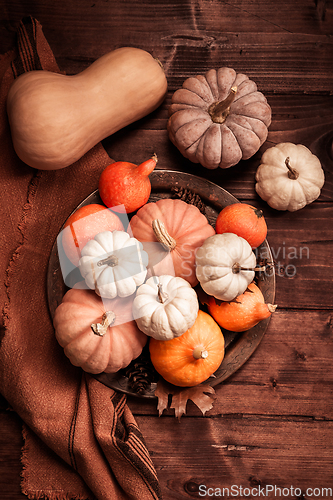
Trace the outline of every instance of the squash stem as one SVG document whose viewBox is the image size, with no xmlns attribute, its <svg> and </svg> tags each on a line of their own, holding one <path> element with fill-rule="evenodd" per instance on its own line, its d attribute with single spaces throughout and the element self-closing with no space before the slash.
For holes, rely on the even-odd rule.
<svg viewBox="0 0 333 500">
<path fill-rule="evenodd" d="M 193 351 L 193 357 L 196 359 L 204 359 L 208 357 L 208 351 L 205 349 L 201 347 L 196 347 Z"/>
<path fill-rule="evenodd" d="M 242 271 L 265 271 L 266 267 L 267 266 L 257 266 L 253 268 L 245 268 L 243 267 L 238 263 L 237 262 L 233 264 L 232 269 L 233 274 L 237 274 L 241 272 Z"/>
<path fill-rule="evenodd" d="M 263 217 L 263 211 L 261 209 L 255 208 L 254 207 L 254 212 L 257 217 L 259 218 Z"/>
<path fill-rule="evenodd" d="M 154 219 L 152 222 L 152 228 L 157 239 L 167 251 L 172 251 L 176 246 L 176 240 L 171 236 L 170 236 L 165 227 L 164 223 L 158 219 Z"/>
<path fill-rule="evenodd" d="M 118 265 L 118 258 L 113 254 L 97 262 L 97 266 L 107 265 L 111 267 L 114 267 Z"/>
<path fill-rule="evenodd" d="M 101 337 L 105 335 L 109 326 L 110 326 L 114 323 L 116 316 L 114 312 L 112 311 L 106 311 L 103 315 L 100 323 L 95 323 L 91 324 L 91 328 L 94 334 Z"/>
<path fill-rule="evenodd" d="M 158 160 L 157 156 L 154 152 L 153 157 L 148 160 L 145 161 L 139 165 L 135 168 L 136 173 L 144 177 L 148 177 L 150 173 L 154 170 L 157 164 Z"/>
<path fill-rule="evenodd" d="M 290 162 L 290 157 L 287 157 L 285 160 L 285 164 L 288 169 L 288 175 L 289 179 L 296 180 L 299 176 L 299 172 L 293 168 L 291 167 Z"/>
<path fill-rule="evenodd" d="M 157 287 L 158 291 L 158 297 L 159 301 L 163 304 L 168 298 L 168 293 L 167 295 L 164 291 L 161 283 L 158 283 Z"/>
<path fill-rule="evenodd" d="M 209 106 L 208 111 L 214 123 L 223 123 L 226 119 L 229 114 L 231 105 L 235 98 L 237 91 L 237 86 L 232 86 L 229 95 L 223 100 L 212 104 Z"/>
</svg>

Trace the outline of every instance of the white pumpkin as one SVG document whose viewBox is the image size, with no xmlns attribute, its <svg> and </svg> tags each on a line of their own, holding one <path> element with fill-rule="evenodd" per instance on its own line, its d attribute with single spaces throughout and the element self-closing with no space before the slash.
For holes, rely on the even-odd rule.
<svg viewBox="0 0 333 500">
<path fill-rule="evenodd" d="M 97 294 L 104 298 L 112 299 L 117 296 L 122 297 L 126 297 L 131 295 L 136 292 L 137 287 L 143 283 L 146 277 L 148 261 L 148 255 L 142 248 L 142 243 L 135 238 L 130 236 L 127 232 L 115 230 L 116 231 L 106 231 L 99 233 L 83 247 L 79 263 L 79 267 L 81 274 L 89 288 L 94 289 Z"/>
<path fill-rule="evenodd" d="M 206 239 L 202 246 L 197 250 L 196 257 L 196 275 L 203 290 L 209 295 L 211 295 L 220 300 L 227 301 L 232 300 L 245 291 L 247 287 L 253 280 L 255 275 L 256 257 L 250 245 L 244 238 L 240 237 L 233 233 L 225 233 L 221 234 L 216 234 Z"/>
<path fill-rule="evenodd" d="M 199 305 L 197 295 L 195 291 L 187 281 L 180 277 L 176 277 L 168 275 L 150 277 L 146 282 L 138 288 L 133 303 L 133 315 L 139 329 L 149 336 L 159 340 L 168 340 L 180 336 L 193 326 L 197 317 L 199 309 Z"/>
<path fill-rule="evenodd" d="M 311 151 L 302 144 L 280 143 L 273 147 L 266 150 L 262 156 L 261 163 L 256 172 L 256 190 L 259 196 L 273 208 L 279 210 L 297 211 L 318 198 L 325 180 L 324 173 L 319 160 Z"/>
</svg>

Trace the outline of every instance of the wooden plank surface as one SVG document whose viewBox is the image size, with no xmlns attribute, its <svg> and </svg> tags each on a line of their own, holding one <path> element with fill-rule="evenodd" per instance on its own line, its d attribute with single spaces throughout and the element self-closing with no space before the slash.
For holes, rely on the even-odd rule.
<svg viewBox="0 0 333 500">
<path fill-rule="evenodd" d="M 265 92 L 290 93 L 333 93 L 333 42 L 330 36 L 333 18 L 327 13 L 325 20 L 320 20 L 313 0 L 291 2 L 280 0 L 273 11 L 271 1 L 251 2 L 247 0 L 239 2 L 221 2 L 217 0 L 193 5 L 181 2 L 136 2 L 96 2 L 84 0 L 78 5 L 74 2 L 58 1 L 56 9 L 52 3 L 41 0 L 30 2 L 24 0 L 18 4 L 15 0 L 7 4 L 0 34 L 0 45 L 6 50 L 14 39 L 14 29 L 22 15 L 28 13 L 41 21 L 46 36 L 62 70 L 70 74 L 79 72 L 104 53 L 123 45 L 136 46 L 152 52 L 154 56 L 159 58 L 165 67 L 171 89 L 180 86 L 183 80 L 192 74 L 193 70 L 203 72 L 213 67 L 230 66 L 255 78 L 260 89 Z"/>
<path fill-rule="evenodd" d="M 212 488 L 239 486 L 254 488 L 270 486 L 299 488 L 301 493 L 289 498 L 311 498 L 306 493 L 307 488 L 333 488 L 332 472 L 333 450 L 332 364 L 333 350 L 332 220 L 333 216 L 333 41 L 333 6 L 331 1 L 299 0 L 256 1 L 244 0 L 186 2 L 176 1 L 129 0 L 121 2 L 93 0 L 49 2 L 45 0 L 1 1 L 0 48 L 3 53 L 12 46 L 18 21 L 27 14 L 39 20 L 62 71 L 72 75 L 81 71 L 102 54 L 118 46 L 129 45 L 144 48 L 160 59 L 165 68 L 169 86 L 167 98 L 161 107 L 149 116 L 102 141 L 112 159 L 138 162 L 155 152 L 159 155 L 158 167 L 194 173 L 220 185 L 239 198 L 263 209 L 269 227 L 268 238 L 276 260 L 277 278 L 276 301 L 278 308 L 258 349 L 243 367 L 216 389 L 217 400 L 204 418 L 193 402 L 188 404 L 186 415 L 178 423 L 171 409 L 158 418 L 156 402 L 129 398 L 129 404 L 140 426 L 157 470 L 165 500 L 199 498 L 199 484 Z M 230 66 L 249 75 L 266 95 L 273 113 L 268 140 L 253 158 L 225 171 L 209 171 L 184 159 L 168 139 L 166 125 L 172 94 L 188 76 L 221 66 Z M 283 141 L 306 144 L 319 157 L 325 170 L 326 181 L 320 197 L 315 203 L 296 213 L 277 212 L 267 206 L 254 192 L 254 178 L 263 150 Z M 1 500 L 18 500 L 26 497 L 20 492 L 21 421 L 15 413 L 6 410 L 6 401 L 0 400 L 0 470 Z M 329 497 L 327 489 L 320 498 Z"/>
<path fill-rule="evenodd" d="M 151 420 L 141 416 L 137 421 L 145 434 L 158 474 L 164 477 L 164 489 L 165 497 L 170 499 L 201 498 L 199 485 L 207 486 L 201 492 L 206 491 L 210 488 L 229 488 L 230 494 L 226 490 L 225 498 L 242 497 L 231 493 L 243 489 L 244 495 L 254 499 L 259 493 L 255 490 L 259 485 L 268 493 L 267 498 L 275 498 L 279 496 L 277 488 L 298 488 L 302 491 L 298 498 L 309 488 L 332 488 L 331 472 L 332 468 L 332 453 L 330 444 L 333 438 L 333 428 L 332 421 L 314 422 L 310 419 L 294 419 L 255 417 L 246 418 L 242 416 L 229 418 L 223 416 L 217 419 L 197 418 L 178 424 L 169 418 L 155 422 L 155 433 L 151 433 Z M 255 489 L 253 494 L 246 493 L 245 488 Z M 281 494 L 296 499 L 296 495 Z M 158 432 L 159 444 L 154 438 Z M 223 497 L 218 491 L 215 497 Z M 272 493 L 270 486 L 275 486 Z"/>
<path fill-rule="evenodd" d="M 333 352 L 333 317 L 332 310 L 324 311 L 303 311 L 278 308 L 272 316 L 267 330 L 255 354 L 236 372 L 226 381 L 215 388 L 217 396 L 212 409 L 206 415 L 215 418 L 221 415 L 265 415 L 273 418 L 306 418 L 318 420 L 332 420 L 333 402 L 331 397 L 333 384 L 333 374 L 330 368 Z M 135 414 L 148 415 L 156 410 L 156 402 L 138 400 L 133 397 L 129 399 L 130 405 Z M 200 410 L 190 403 L 190 415 L 200 415 Z M 170 409 L 162 415 L 172 416 L 175 412 Z"/>
<path fill-rule="evenodd" d="M 267 332 L 256 352 L 244 366 L 223 384 L 216 388 L 217 398 L 211 411 L 204 418 L 192 402 L 188 402 L 187 413 L 178 423 L 172 409 L 157 417 L 156 402 L 144 402 L 129 397 L 129 404 L 143 433 L 163 487 L 165 498 L 188 498 L 183 491 L 201 484 L 214 488 L 240 485 L 244 487 L 274 485 L 281 487 L 300 487 L 304 493 L 306 487 L 332 487 L 330 474 L 333 458 L 331 443 L 333 438 L 332 418 L 333 410 L 332 394 L 333 378 L 331 363 L 333 352 L 333 311 L 312 312 L 283 310 L 274 313 Z M 0 422 L 2 431 L 0 442 L 2 469 L 6 475 L 4 499 L 21 498 L 18 492 L 20 448 L 22 444 L 19 417 L 3 410 L 0 414 Z"/>
</svg>

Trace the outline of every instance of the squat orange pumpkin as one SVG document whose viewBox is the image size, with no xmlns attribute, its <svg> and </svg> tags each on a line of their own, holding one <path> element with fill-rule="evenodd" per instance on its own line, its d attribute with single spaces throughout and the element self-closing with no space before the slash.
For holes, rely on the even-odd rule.
<svg viewBox="0 0 333 500">
<path fill-rule="evenodd" d="M 215 227 L 216 233 L 221 234 L 231 232 L 247 240 L 252 248 L 257 248 L 265 239 L 267 235 L 267 225 L 262 210 L 245 203 L 236 203 L 227 206 L 220 212 L 217 218 Z"/>
<path fill-rule="evenodd" d="M 177 386 L 188 387 L 197 385 L 209 378 L 215 372 L 222 362 L 224 355 L 224 338 L 221 329 L 212 317 L 203 311 L 199 310 L 197 318 L 193 326 L 180 336 L 167 341 L 157 340 L 151 337 L 149 345 L 151 360 L 156 370 L 166 381 Z"/>
<path fill-rule="evenodd" d="M 181 277 L 194 286 L 198 283 L 195 272 L 195 253 L 208 237 L 214 235 L 215 231 L 206 218 L 197 207 L 178 199 L 165 198 L 147 204 L 140 208 L 130 221 L 130 226 L 134 237 L 143 243 L 144 250 L 149 254 L 149 264 L 155 275 L 172 275 Z"/>
</svg>

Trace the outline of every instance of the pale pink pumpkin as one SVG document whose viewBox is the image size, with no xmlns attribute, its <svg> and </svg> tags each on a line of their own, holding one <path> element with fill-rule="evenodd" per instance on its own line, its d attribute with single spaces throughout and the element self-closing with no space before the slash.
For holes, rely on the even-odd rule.
<svg viewBox="0 0 333 500">
<path fill-rule="evenodd" d="M 70 289 L 64 296 L 62 302 L 55 311 L 54 320 L 55 335 L 60 345 L 64 348 L 64 352 L 74 366 L 78 366 L 87 372 L 95 374 L 103 372 L 114 373 L 130 364 L 130 362 L 141 354 L 143 348 L 147 341 L 147 336 L 138 329 L 132 315 L 132 305 L 134 297 L 118 298 L 110 300 L 100 298 L 94 291 L 85 289 Z"/>
<path fill-rule="evenodd" d="M 206 238 L 216 233 L 206 217 L 196 206 L 188 204 L 181 200 L 169 198 L 146 204 L 131 218 L 130 225 L 134 237 L 143 243 L 143 246 L 149 257 L 149 266 L 152 274 L 159 275 L 170 275 L 182 277 L 194 286 L 198 283 L 195 273 L 195 250 L 202 245 Z"/>
</svg>

